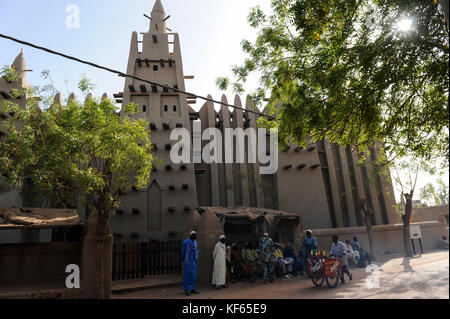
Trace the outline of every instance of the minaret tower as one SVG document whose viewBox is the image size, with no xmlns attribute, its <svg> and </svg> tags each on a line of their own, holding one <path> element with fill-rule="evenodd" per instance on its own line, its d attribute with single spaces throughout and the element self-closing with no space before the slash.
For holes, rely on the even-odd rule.
<svg viewBox="0 0 450 319">
<path fill-rule="evenodd" d="M 138 104 L 139 112 L 133 115 L 134 118 L 143 118 L 148 121 L 152 142 L 155 146 L 154 156 L 161 162 L 153 172 L 151 182 L 147 191 L 130 193 L 121 200 L 121 209 L 111 220 L 112 232 L 116 234 L 116 239 L 128 242 L 133 240 L 140 241 L 151 239 L 180 239 L 185 231 L 186 223 L 197 206 L 197 198 L 194 165 L 189 163 L 175 164 L 170 160 L 170 153 L 171 147 L 177 141 L 170 141 L 170 132 L 176 128 L 185 128 L 190 131 L 189 113 L 186 95 L 177 93 L 173 91 L 129 78 L 126 78 L 124 92 L 115 95 L 118 102 L 122 102 L 123 106 L 132 103 Z M 160 0 L 156 0 L 150 18 L 150 24 L 148 32 L 142 34 L 142 40 L 138 39 L 138 34 L 133 32 L 131 42 L 127 73 L 167 86 L 185 90 L 184 78 L 179 38 L 178 33 L 171 33 L 166 26 L 167 16 Z"/>
</svg>

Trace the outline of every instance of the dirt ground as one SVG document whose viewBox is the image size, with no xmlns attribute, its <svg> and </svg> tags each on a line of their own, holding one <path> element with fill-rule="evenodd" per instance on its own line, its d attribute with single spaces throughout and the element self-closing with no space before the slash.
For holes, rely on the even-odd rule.
<svg viewBox="0 0 450 319">
<path fill-rule="evenodd" d="M 276 279 L 274 283 L 264 285 L 261 280 L 254 283 L 241 282 L 234 284 L 229 284 L 229 288 L 219 291 L 210 286 L 197 287 L 201 294 L 188 297 L 184 296 L 182 288 L 177 286 L 172 287 L 151 289 L 113 296 L 116 299 L 333 299 L 398 298 L 402 299 L 421 298 L 430 298 L 449 299 L 449 251 L 437 251 L 412 258 L 405 258 L 398 256 L 385 257 L 374 263 L 378 268 L 378 272 L 367 273 L 365 268 L 350 267 L 350 271 L 353 275 L 353 280 L 340 285 L 334 289 L 328 289 L 325 284 L 322 288 L 315 288 L 310 279 L 303 277 Z"/>
</svg>

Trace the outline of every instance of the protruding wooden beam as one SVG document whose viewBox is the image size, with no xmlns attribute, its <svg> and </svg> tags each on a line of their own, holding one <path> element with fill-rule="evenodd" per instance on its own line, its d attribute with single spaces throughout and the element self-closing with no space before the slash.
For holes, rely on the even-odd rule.
<svg viewBox="0 0 450 319">
<path fill-rule="evenodd" d="M 129 87 L 130 92 L 136 92 L 134 85 L 130 84 Z"/>
<path fill-rule="evenodd" d="M 146 86 L 143 84 L 139 86 L 141 91 L 141 92 L 146 93 L 147 91 Z"/>
<path fill-rule="evenodd" d="M 186 75 L 185 74 L 184 79 L 194 79 L 194 75 Z"/>
<path fill-rule="evenodd" d="M 9 99 L 10 97 L 11 96 L 7 93 L 3 91 L 0 91 L 0 95 L 5 99 Z"/>
</svg>

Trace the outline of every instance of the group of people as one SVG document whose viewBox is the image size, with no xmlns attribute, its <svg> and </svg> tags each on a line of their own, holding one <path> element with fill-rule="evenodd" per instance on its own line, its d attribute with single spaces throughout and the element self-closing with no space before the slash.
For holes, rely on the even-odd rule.
<svg viewBox="0 0 450 319">
<path fill-rule="evenodd" d="M 297 256 L 291 243 L 287 244 L 283 250 L 279 243 L 274 243 L 267 232 L 262 236 L 258 242 L 247 242 L 241 249 L 236 242 L 227 247 L 226 243 L 226 237 L 222 234 L 213 251 L 212 257 L 214 262 L 212 280 L 212 284 L 219 290 L 227 288 L 226 281 L 234 283 L 240 280 L 248 281 L 252 283 L 261 278 L 265 284 L 273 282 L 276 275 L 280 277 L 292 278 L 299 275 L 304 276 L 308 266 L 307 261 L 310 256 L 317 253 L 318 249 L 317 239 L 312 236 L 312 231 L 307 229 L 306 234 Z M 339 241 L 338 236 L 334 236 L 329 256 L 342 258 L 343 270 L 341 281 L 345 283 L 344 273 L 352 280 L 352 276 L 348 269 L 348 258 L 360 267 L 365 267 L 366 260 L 370 264 L 370 254 L 363 249 L 359 243 L 357 236 L 353 237 L 353 243 L 346 239 L 345 243 Z M 183 288 L 187 296 L 200 293 L 196 290 L 197 263 L 199 255 L 196 231 L 192 231 L 189 237 L 182 243 L 183 283 Z"/>
</svg>

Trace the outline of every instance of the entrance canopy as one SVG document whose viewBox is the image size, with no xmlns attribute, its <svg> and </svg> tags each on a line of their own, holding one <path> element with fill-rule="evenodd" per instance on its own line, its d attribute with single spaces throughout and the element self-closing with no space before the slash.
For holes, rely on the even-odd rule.
<svg viewBox="0 0 450 319">
<path fill-rule="evenodd" d="M 303 227 L 301 215 L 280 211 L 268 209 L 248 207 L 241 207 L 232 209 L 220 207 L 202 207 L 202 209 L 213 211 L 218 218 L 224 232 L 227 237 L 227 242 L 232 242 L 241 243 L 258 241 L 261 236 L 267 231 L 274 241 L 283 244 L 292 243 L 295 247 L 300 244 Z"/>
</svg>

